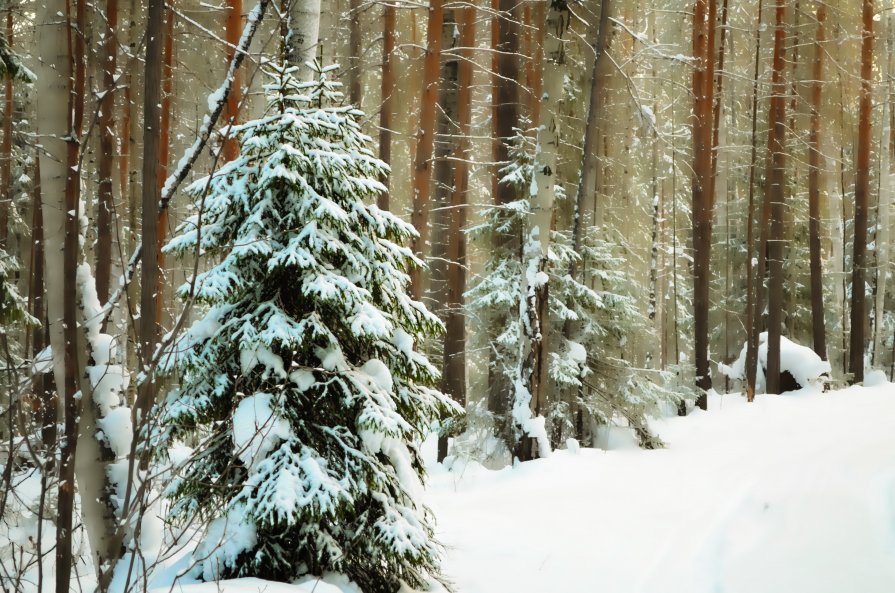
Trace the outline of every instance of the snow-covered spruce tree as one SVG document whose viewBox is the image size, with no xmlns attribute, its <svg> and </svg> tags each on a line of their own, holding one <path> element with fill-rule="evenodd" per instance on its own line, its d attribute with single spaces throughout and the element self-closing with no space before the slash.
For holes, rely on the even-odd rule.
<svg viewBox="0 0 895 593">
<path fill-rule="evenodd" d="M 424 469 L 416 444 L 433 421 L 460 413 L 449 399 L 432 387 L 439 373 L 414 347 L 414 342 L 441 331 L 439 320 L 406 294 L 410 266 L 422 265 L 404 245 L 415 233 L 411 226 L 374 205 L 388 167 L 373 156 L 358 120 L 363 114 L 352 106 L 333 107 L 341 96 L 327 69 L 315 64 L 313 82 L 298 83 L 295 68 L 269 65 L 268 114 L 234 128 L 242 152 L 212 177 L 189 186 L 199 211 L 181 225 L 166 251 L 219 258 L 218 263 L 179 290 L 210 307 L 178 343 L 175 364 L 181 386 L 166 398 L 163 423 L 168 441 L 188 436 L 200 441 L 169 492 L 175 521 L 211 521 L 196 555 L 205 580 L 242 574 L 282 580 L 332 571 L 345 574 L 368 593 L 393 593 L 403 582 L 418 588 L 439 575 L 440 548 L 433 539 L 433 517 L 418 499 Z"/>
<path fill-rule="evenodd" d="M 637 303 L 626 269 L 621 237 L 604 238 L 602 229 L 589 229 L 580 254 L 575 252 L 569 231 L 552 231 L 548 259 L 550 332 L 548 362 L 549 392 L 545 415 L 547 432 L 554 448 L 572 436 L 583 438 L 589 426 L 618 422 L 632 426 L 644 446 L 654 447 L 659 443 L 646 429 L 644 418 L 659 403 L 676 399 L 667 387 L 670 377 L 661 371 L 638 372 L 620 355 L 630 335 L 648 331 L 649 324 Z M 512 383 L 519 374 L 522 353 L 519 347 L 522 329 L 519 318 L 520 302 L 522 298 L 523 252 L 518 247 L 527 235 L 530 207 L 528 197 L 534 165 L 534 140 L 518 130 L 510 150 L 511 160 L 502 171 L 501 182 L 515 185 L 523 197 L 509 204 L 486 208 L 481 223 L 469 230 L 475 235 L 499 233 L 516 237 L 510 248 L 493 251 L 467 294 L 470 311 L 488 331 L 482 333 L 488 343 L 482 345 L 495 352 L 498 369 Z M 504 422 L 513 425 L 512 438 L 521 438 L 520 427 L 510 419 L 494 419 L 499 427 Z M 584 281 L 579 281 L 569 273 L 574 261 L 584 273 Z M 566 329 L 569 322 L 577 328 L 570 337 Z M 516 402 L 509 400 L 507 408 L 511 414 Z M 557 200 L 565 200 L 565 194 L 558 191 Z"/>
</svg>

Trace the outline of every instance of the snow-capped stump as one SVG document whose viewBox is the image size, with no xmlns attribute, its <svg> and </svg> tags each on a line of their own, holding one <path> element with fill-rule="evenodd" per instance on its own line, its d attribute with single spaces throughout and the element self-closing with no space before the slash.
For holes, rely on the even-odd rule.
<svg viewBox="0 0 895 593">
<path fill-rule="evenodd" d="M 821 359 L 812 349 L 798 344 L 781 335 L 780 352 L 781 392 L 792 391 L 806 387 L 814 387 L 822 390 L 830 380 L 831 366 L 829 362 Z M 766 376 L 768 345 L 768 333 L 764 332 L 759 335 L 758 364 L 756 375 L 756 392 L 764 392 L 766 384 Z M 739 356 L 730 366 L 719 362 L 718 371 L 733 380 L 745 380 L 747 345 L 745 343 Z"/>
</svg>

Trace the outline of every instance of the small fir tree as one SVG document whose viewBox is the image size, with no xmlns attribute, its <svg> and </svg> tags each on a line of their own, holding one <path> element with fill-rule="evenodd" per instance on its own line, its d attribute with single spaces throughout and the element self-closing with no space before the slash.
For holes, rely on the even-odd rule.
<svg viewBox="0 0 895 593">
<path fill-rule="evenodd" d="M 195 323 L 174 349 L 181 387 L 167 398 L 162 426 L 170 426 L 165 438 L 199 437 L 199 445 L 169 492 L 174 500 L 172 512 L 176 521 L 212 520 L 197 553 L 205 579 L 245 575 L 283 580 L 330 571 L 346 574 L 368 593 L 393 593 L 403 582 L 418 588 L 439 575 L 440 548 L 433 539 L 433 518 L 418 498 L 424 471 L 417 444 L 433 421 L 460 413 L 451 400 L 433 388 L 439 373 L 413 344 L 442 330 L 438 319 L 406 294 L 409 267 L 422 265 L 405 246 L 415 229 L 374 205 L 388 166 L 374 157 L 358 122 L 363 113 L 350 106 L 334 106 L 341 96 L 327 69 L 315 64 L 316 80 L 303 84 L 294 79 L 295 67 L 270 66 L 268 115 L 233 128 L 241 147 L 240 156 L 211 177 L 197 181 L 189 189 L 199 208 L 166 247 L 167 252 L 219 257 L 219 263 L 179 290 L 210 306 L 205 318 Z"/>
<path fill-rule="evenodd" d="M 629 273 L 626 269 L 621 236 L 606 238 L 603 230 L 587 229 L 580 254 L 575 252 L 571 235 L 568 231 L 552 231 L 547 270 L 551 287 L 548 299 L 551 335 L 548 356 L 549 398 L 545 416 L 552 447 L 559 446 L 569 437 L 584 438 L 587 426 L 620 422 L 633 427 L 643 447 L 656 447 L 660 442 L 647 430 L 645 415 L 656 410 L 657 405 L 678 401 L 668 385 L 672 380 L 672 373 L 634 369 L 622 356 L 629 335 L 645 334 L 651 326 L 637 305 Z M 523 251 L 519 247 L 527 237 L 530 206 L 528 197 L 534 168 L 535 143 L 529 135 L 518 129 L 509 152 L 511 160 L 502 170 L 501 182 L 515 186 L 521 198 L 508 204 L 484 208 L 483 222 L 470 230 L 474 234 L 487 236 L 497 233 L 514 238 L 504 248 L 493 250 L 483 270 L 467 294 L 470 310 L 489 329 L 484 346 L 495 353 L 495 367 L 511 381 L 520 374 L 522 330 L 519 317 L 525 261 Z M 518 407 L 518 393 L 511 393 L 508 410 Z M 583 273 L 581 281 L 570 273 L 574 262 Z M 513 423 L 512 438 L 517 439 L 523 434 L 518 423 Z M 560 190 L 556 199 L 563 201 L 566 195 Z M 498 425 L 507 419 L 494 419 Z M 514 442 L 505 444 L 512 450 Z"/>
<path fill-rule="evenodd" d="M 21 269 L 17 260 L 0 247 L 0 333 L 4 332 L 3 328 L 17 322 L 22 322 L 32 325 L 38 325 L 38 321 L 28 314 L 26 301 L 19 293 L 14 284 L 14 275 Z"/>
</svg>

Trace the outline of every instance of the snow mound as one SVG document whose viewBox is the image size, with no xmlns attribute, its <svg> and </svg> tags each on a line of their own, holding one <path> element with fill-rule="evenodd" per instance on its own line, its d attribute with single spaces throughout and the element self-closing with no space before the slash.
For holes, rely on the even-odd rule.
<svg viewBox="0 0 895 593">
<path fill-rule="evenodd" d="M 857 387 L 822 394 L 810 391 L 796 398 L 759 395 L 752 404 L 739 397 L 710 395 L 708 411 L 654 422 L 651 427 L 667 445 L 666 449 L 605 451 L 581 448 L 576 454 L 559 449 L 550 457 L 493 472 L 475 464 L 458 465 L 450 471 L 430 460 L 429 502 L 438 517 L 438 537 L 447 550 L 444 572 L 462 593 L 526 593 L 599 591 L 603 593 L 844 593 L 891 593 L 895 588 L 895 434 L 890 425 L 895 413 L 895 384 L 872 389 Z"/>
<path fill-rule="evenodd" d="M 871 370 L 865 374 L 865 377 L 863 382 L 863 386 L 868 387 L 873 387 L 885 385 L 889 383 L 888 379 L 884 371 L 878 370 Z"/>
<path fill-rule="evenodd" d="M 781 335 L 780 342 L 780 372 L 789 372 L 798 384 L 803 387 L 822 388 L 824 383 L 828 381 L 831 370 L 830 363 L 821 359 L 812 349 L 798 344 Z M 746 366 L 747 346 L 745 343 L 739 356 L 730 366 L 719 362 L 718 371 L 733 380 L 745 380 L 746 374 Z M 759 337 L 759 346 L 758 353 L 759 367 L 756 374 L 756 391 L 763 392 L 765 384 L 765 371 L 767 367 L 768 345 L 768 332 L 762 332 Z"/>
<path fill-rule="evenodd" d="M 271 581 L 254 578 L 239 578 L 234 579 L 203 583 L 186 583 L 152 589 L 149 593 L 361 593 L 354 585 L 339 585 L 328 583 L 326 579 L 313 578 L 294 584 Z"/>
</svg>

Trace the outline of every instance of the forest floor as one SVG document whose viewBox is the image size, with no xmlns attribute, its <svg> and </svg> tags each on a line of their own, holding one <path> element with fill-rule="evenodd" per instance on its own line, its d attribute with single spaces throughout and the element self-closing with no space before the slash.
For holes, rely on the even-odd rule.
<svg viewBox="0 0 895 593">
<path fill-rule="evenodd" d="M 445 570 L 454 580 L 458 593 L 846 593 L 890 593 L 895 591 L 895 384 L 854 388 L 823 394 L 805 391 L 779 396 L 759 396 L 749 405 L 741 395 L 711 396 L 708 411 L 653 422 L 653 428 L 668 446 L 661 450 L 560 450 L 548 458 L 493 472 L 472 464 L 450 472 L 433 464 L 430 470 L 430 499 L 439 521 L 439 538 L 448 548 Z"/>
<path fill-rule="evenodd" d="M 854 388 L 823 394 L 805 391 L 778 396 L 760 396 L 750 405 L 739 394 L 710 397 L 709 411 L 655 421 L 652 426 L 667 446 L 651 452 L 626 446 L 619 440 L 608 450 L 586 449 L 556 451 L 548 458 L 497 471 L 455 460 L 450 471 L 434 461 L 434 447 L 426 446 L 429 470 L 428 502 L 438 518 L 438 536 L 447 549 L 444 569 L 458 593 L 890 593 L 895 590 L 895 384 Z M 296 586 L 241 579 L 235 581 L 173 587 L 186 593 L 255 593 L 357 593 L 354 587 L 340 583 L 309 582 Z"/>
</svg>

